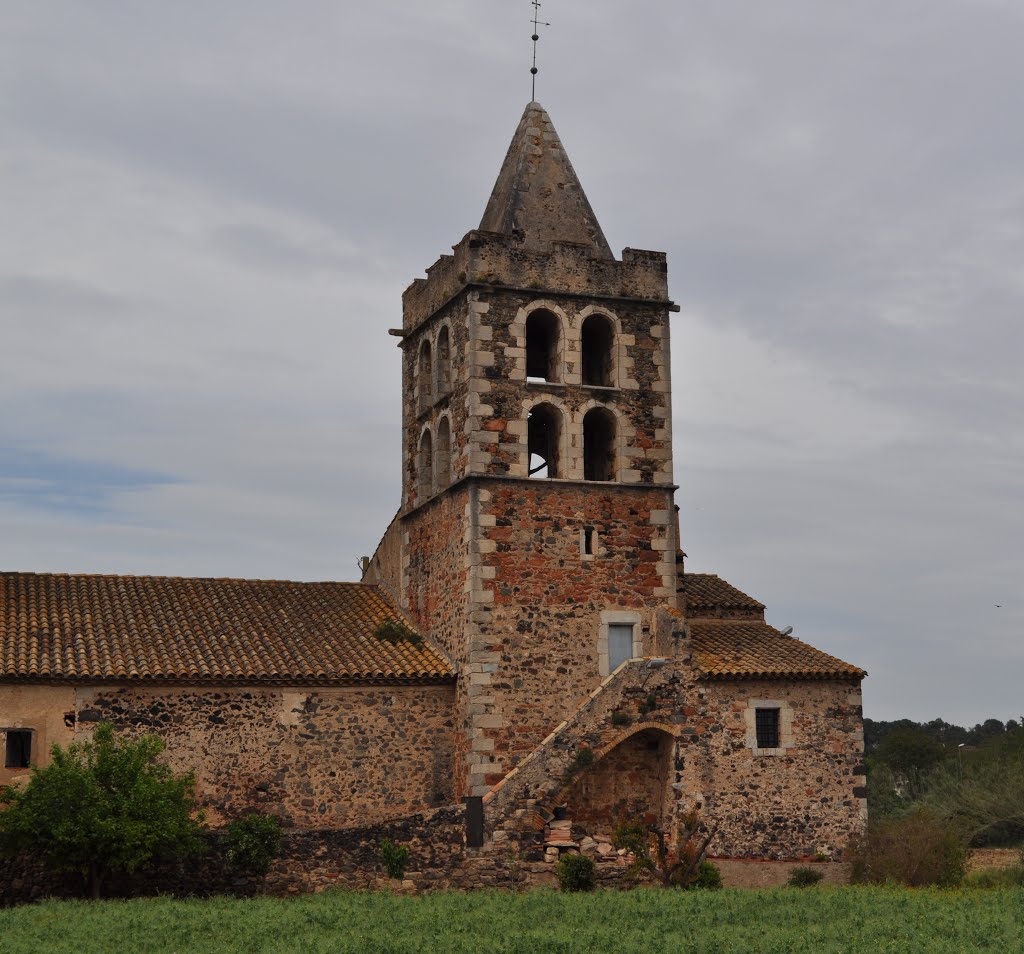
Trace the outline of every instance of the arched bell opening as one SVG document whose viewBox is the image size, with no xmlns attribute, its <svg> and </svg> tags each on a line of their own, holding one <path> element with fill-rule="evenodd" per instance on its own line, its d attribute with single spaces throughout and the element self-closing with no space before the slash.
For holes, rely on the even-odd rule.
<svg viewBox="0 0 1024 954">
<path fill-rule="evenodd" d="M 434 454 L 434 484 L 437 490 L 444 490 L 451 482 L 451 442 L 450 425 L 448 417 L 442 417 L 438 425 L 436 448 Z"/>
<path fill-rule="evenodd" d="M 436 361 L 436 385 L 438 395 L 443 395 L 448 393 L 451 387 L 450 334 L 447 326 L 443 326 L 438 335 Z"/>
<path fill-rule="evenodd" d="M 542 403 L 531 408 L 528 419 L 528 434 L 529 476 L 539 478 L 555 478 L 560 476 L 560 449 L 562 426 L 562 412 L 552 404 Z"/>
<path fill-rule="evenodd" d="M 603 315 L 594 314 L 585 319 L 582 326 L 581 340 L 582 379 L 584 385 L 609 387 L 613 385 L 615 331 L 611 321 Z"/>
<path fill-rule="evenodd" d="M 615 479 L 616 437 L 616 423 L 614 414 L 606 408 L 597 407 L 590 410 L 586 415 L 583 422 L 584 454 L 584 480 L 609 481 Z"/>
<path fill-rule="evenodd" d="M 525 327 L 526 347 L 526 373 L 528 381 L 557 382 L 561 380 L 560 368 L 561 358 L 561 329 L 559 320 L 556 315 L 549 311 L 541 309 L 533 312 L 528 316 Z"/>
<path fill-rule="evenodd" d="M 417 381 L 417 395 L 418 407 L 421 411 L 430 406 L 433 398 L 433 380 L 432 376 L 433 368 L 432 349 L 429 341 L 423 341 L 419 351 Z"/>
<path fill-rule="evenodd" d="M 434 485 L 433 462 L 433 444 L 431 432 L 428 428 L 423 434 L 420 441 L 417 465 L 418 491 L 419 503 L 432 496 Z"/>
</svg>

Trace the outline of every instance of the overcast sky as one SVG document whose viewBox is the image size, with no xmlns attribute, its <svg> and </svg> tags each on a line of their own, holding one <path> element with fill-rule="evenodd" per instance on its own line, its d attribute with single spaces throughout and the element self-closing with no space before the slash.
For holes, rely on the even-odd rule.
<svg viewBox="0 0 1024 954">
<path fill-rule="evenodd" d="M 667 250 L 673 298 L 675 468 L 689 569 L 715 572 L 768 604 L 768 621 L 867 669 L 866 714 L 875 718 L 1010 719 L 1024 712 L 1024 383 L 1024 121 L 1024 5 L 1018 0 L 633 0 L 546 0 L 537 97 L 550 112 L 612 246 Z M 0 0 L 0 569 L 352 580 L 399 504 L 400 365 L 394 338 L 403 288 L 477 223 L 529 93 L 528 0 L 116 2 L 112 0 Z"/>
</svg>

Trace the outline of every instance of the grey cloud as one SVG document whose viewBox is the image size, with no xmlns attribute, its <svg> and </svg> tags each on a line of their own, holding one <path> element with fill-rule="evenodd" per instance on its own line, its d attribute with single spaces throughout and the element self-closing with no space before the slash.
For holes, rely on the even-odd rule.
<svg viewBox="0 0 1024 954">
<path fill-rule="evenodd" d="M 1024 226 L 1024 126 L 1014 120 L 1023 76 L 1024 19 L 1017 4 L 1000 0 L 872 0 L 856 4 L 647 1 L 624 8 L 607 0 L 558 0 L 542 40 L 538 97 L 550 111 L 612 244 L 666 249 L 674 297 L 684 305 L 673 330 L 677 478 L 685 544 L 692 567 L 714 570 L 768 603 L 771 619 L 872 671 L 865 690 L 870 715 L 972 719 L 1019 716 L 1023 451 L 1020 427 Z M 6 213 L 0 240 L 0 401 L 0 461 L 29 444 L 52 460 L 162 478 L 107 485 L 97 512 L 24 504 L 54 474 L 30 466 L 0 485 L 0 564 L 15 568 L 349 579 L 392 515 L 399 497 L 399 358 L 386 329 L 399 323 L 401 290 L 477 222 L 529 89 L 529 8 L 448 0 L 435 5 L 235 2 L 208 5 L 30 4 L 13 9 L 0 44 L 0 202 Z"/>
</svg>

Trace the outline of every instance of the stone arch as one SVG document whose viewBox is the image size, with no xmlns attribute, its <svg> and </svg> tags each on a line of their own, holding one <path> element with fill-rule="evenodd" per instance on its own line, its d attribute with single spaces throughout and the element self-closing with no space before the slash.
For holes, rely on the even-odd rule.
<svg viewBox="0 0 1024 954">
<path fill-rule="evenodd" d="M 565 454 L 566 416 L 563 408 L 553 402 L 544 400 L 535 403 L 527 409 L 527 476 L 545 478 L 559 478 L 565 476 L 566 466 Z"/>
<path fill-rule="evenodd" d="M 612 409 L 604 405 L 596 405 L 585 412 L 582 420 L 583 440 L 583 476 L 585 480 L 604 481 L 615 481 L 618 476 L 619 453 L 618 449 L 619 429 L 617 416 Z"/>
<path fill-rule="evenodd" d="M 418 350 L 416 383 L 417 387 L 417 406 L 421 412 L 431 405 L 433 397 L 433 364 L 432 347 L 429 338 L 425 338 L 421 343 Z"/>
<path fill-rule="evenodd" d="M 588 308 L 589 314 L 580 318 L 580 368 L 581 378 L 583 386 L 608 387 L 616 387 L 616 374 L 618 362 L 618 329 L 615 321 L 606 313 Z"/>
<path fill-rule="evenodd" d="M 624 332 L 621 318 L 612 310 L 601 305 L 589 305 L 579 311 L 575 318 L 577 323 L 578 335 L 572 346 L 581 350 L 582 327 L 590 316 L 599 315 L 611 322 L 614 332 L 614 345 L 612 355 L 612 386 L 621 389 L 637 389 L 639 385 L 632 375 L 634 362 L 627 352 L 627 345 L 635 345 L 635 337 Z M 581 356 L 578 350 L 576 372 L 582 382 L 582 365 Z"/>
<path fill-rule="evenodd" d="M 433 483 L 437 490 L 443 490 L 451 483 L 452 475 L 452 459 L 451 426 L 450 415 L 446 412 L 439 417 L 437 424 L 437 438 L 434 450 Z"/>
<path fill-rule="evenodd" d="M 597 752 L 594 763 L 562 792 L 560 798 L 570 817 L 586 831 L 610 834 L 618 822 L 624 818 L 639 820 L 667 831 L 671 829 L 675 799 L 671 781 L 675 778 L 675 752 L 677 733 L 659 722 L 645 722 L 634 726 Z"/>
<path fill-rule="evenodd" d="M 435 349 L 435 359 L 436 371 L 435 375 L 436 391 L 438 395 L 445 395 L 450 391 L 452 384 L 451 349 L 451 331 L 447 322 L 443 322 L 438 330 Z"/>
<path fill-rule="evenodd" d="M 430 427 L 426 425 L 421 432 L 418 446 L 417 461 L 417 502 L 421 503 L 426 500 L 432 495 L 434 487 L 433 469 L 434 470 L 432 433 Z"/>
<path fill-rule="evenodd" d="M 534 313 L 542 311 L 552 314 L 557 321 L 558 337 L 554 360 L 557 365 L 557 374 L 552 383 L 565 383 L 566 351 L 570 323 L 567 315 L 557 303 L 547 300 L 537 300 L 521 308 L 509 326 L 509 336 L 511 343 L 509 380 L 525 381 L 528 377 L 527 360 L 527 322 Z"/>
<path fill-rule="evenodd" d="M 527 380 L 548 383 L 560 383 L 562 379 L 562 361 L 564 346 L 564 336 L 560 321 L 554 313 L 546 309 L 536 309 L 528 316 L 525 327 L 526 369 Z"/>
</svg>

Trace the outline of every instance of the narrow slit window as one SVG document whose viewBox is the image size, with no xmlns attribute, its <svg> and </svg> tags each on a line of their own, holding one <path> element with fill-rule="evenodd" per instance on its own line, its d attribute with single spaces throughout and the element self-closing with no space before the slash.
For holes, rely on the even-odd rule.
<svg viewBox="0 0 1024 954">
<path fill-rule="evenodd" d="M 757 747 L 761 749 L 778 749 L 780 744 L 780 712 L 778 708 L 757 708 L 755 712 Z"/>
<path fill-rule="evenodd" d="M 31 763 L 32 735 L 31 730 L 8 729 L 6 733 L 5 758 L 5 767 L 11 769 L 29 768 Z"/>
<path fill-rule="evenodd" d="M 634 624 L 609 623 L 608 631 L 609 674 L 613 672 L 625 662 L 633 658 L 633 640 Z"/>
<path fill-rule="evenodd" d="M 592 556 L 594 553 L 594 544 L 595 532 L 593 527 L 585 527 L 583 532 L 584 536 L 583 544 L 584 542 L 583 554 Z"/>
</svg>

